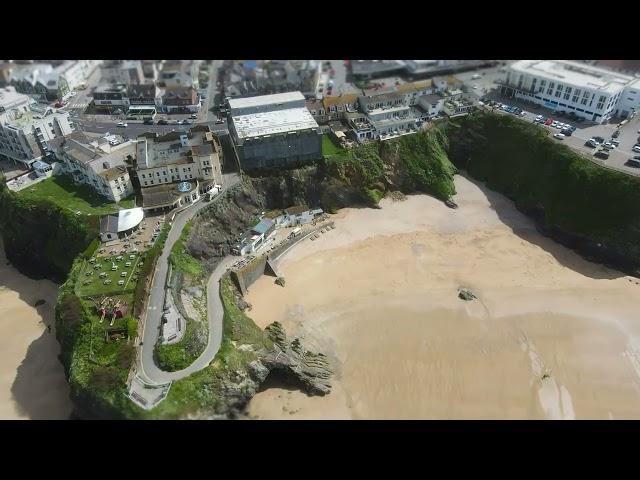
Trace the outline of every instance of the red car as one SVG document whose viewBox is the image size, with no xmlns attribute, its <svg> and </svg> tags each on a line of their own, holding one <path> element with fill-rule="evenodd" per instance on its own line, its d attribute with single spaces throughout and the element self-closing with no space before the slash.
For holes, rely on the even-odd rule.
<svg viewBox="0 0 640 480">
<path fill-rule="evenodd" d="M 547 126 L 552 124 L 553 122 L 554 121 L 550 118 L 549 117 L 545 123 L 546 126 L 547 124 Z"/>
<path fill-rule="evenodd" d="M 62 108 L 66 103 L 61 101 L 57 101 L 54 105 L 55 108 Z"/>
</svg>

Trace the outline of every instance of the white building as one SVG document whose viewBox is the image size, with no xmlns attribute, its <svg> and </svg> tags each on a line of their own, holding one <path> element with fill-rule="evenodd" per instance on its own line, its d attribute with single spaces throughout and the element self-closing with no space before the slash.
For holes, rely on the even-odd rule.
<svg viewBox="0 0 640 480">
<path fill-rule="evenodd" d="M 134 192 L 127 166 L 128 164 L 132 164 L 136 146 L 134 141 L 124 141 L 114 135 L 109 135 L 91 138 L 81 132 L 76 132 L 69 136 L 56 140 L 53 146 L 55 154 L 62 166 L 63 172 L 67 173 L 75 182 L 88 185 L 95 189 L 98 193 L 110 200 L 117 202 L 132 195 Z"/>
<path fill-rule="evenodd" d="M 161 136 L 154 133 L 147 133 L 139 136 L 136 142 L 136 162 L 138 179 L 142 188 L 143 204 L 144 209 L 158 209 L 179 207 L 193 202 L 200 198 L 200 194 L 208 191 L 216 185 L 223 185 L 222 168 L 222 150 L 217 136 L 205 126 L 195 126 L 188 133 L 172 132 Z"/>
<path fill-rule="evenodd" d="M 10 71 L 5 74 L 9 81 L 19 92 L 31 94 L 39 94 L 50 100 L 59 99 L 64 99 L 70 92 L 86 82 L 88 78 L 102 62 L 101 60 L 70 60 L 57 63 L 47 63 L 11 64 Z"/>
<path fill-rule="evenodd" d="M 49 108 L 39 112 L 32 104 L 30 109 L 25 109 L 23 104 L 21 109 L 16 107 L 0 116 L 0 157 L 4 157 L 13 161 L 23 163 L 26 167 L 30 167 L 32 163 L 46 155 L 49 149 L 49 142 L 56 138 L 71 134 L 74 128 L 69 117 L 69 112 L 55 112 Z"/>
<path fill-rule="evenodd" d="M 602 123 L 615 116 L 626 117 L 632 114 L 640 108 L 640 78 L 609 71 L 605 69 L 572 61 L 560 60 L 520 60 L 509 65 L 501 91 L 504 95 L 530 101 L 554 110 L 563 110 L 569 113 L 573 112 L 578 116 L 597 123 Z"/>
<path fill-rule="evenodd" d="M 111 60 L 103 63 L 101 70 L 101 80 L 107 83 L 114 84 L 134 85 L 143 84 L 145 81 L 142 60 Z"/>
<path fill-rule="evenodd" d="M 139 225 L 144 218 L 144 212 L 142 208 L 138 207 L 129 209 L 120 209 L 117 214 L 103 216 L 100 220 L 100 237 L 102 242 L 106 242 L 127 236 L 136 231 Z"/>
</svg>

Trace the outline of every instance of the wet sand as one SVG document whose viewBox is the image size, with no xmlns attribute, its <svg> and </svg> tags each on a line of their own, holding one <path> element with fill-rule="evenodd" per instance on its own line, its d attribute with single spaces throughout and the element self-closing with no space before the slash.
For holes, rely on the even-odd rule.
<svg viewBox="0 0 640 480">
<path fill-rule="evenodd" d="M 346 209 L 335 215 L 336 228 L 314 241 L 306 240 L 285 256 L 280 267 L 287 281 L 285 289 L 274 284 L 273 277 L 264 276 L 250 288 L 248 300 L 253 306 L 250 316 L 261 326 L 280 320 L 290 335 L 303 337 L 308 347 L 328 354 L 336 368 L 335 387 L 327 397 L 311 397 L 287 388 L 270 388 L 256 395 L 249 406 L 253 418 L 284 419 L 323 418 L 388 419 L 605 419 L 640 418 L 640 285 L 637 279 L 592 263 L 537 233 L 532 222 L 516 210 L 509 200 L 459 176 L 456 180 L 458 210 L 452 210 L 429 196 L 415 195 L 402 202 L 383 200 L 381 209 Z M 458 287 L 469 287 L 479 298 L 467 303 L 457 298 Z"/>
<path fill-rule="evenodd" d="M 0 240 L 0 419 L 68 419 L 73 407 L 69 397 L 69 388 L 64 375 L 63 368 L 58 359 L 59 345 L 55 338 L 54 317 L 54 309 L 58 288 L 56 284 L 47 280 L 31 280 L 7 264 L 3 245 Z M 38 299 L 44 299 L 46 303 L 38 307 L 34 306 Z M 48 324 L 52 327 L 50 334 L 47 328 Z"/>
</svg>

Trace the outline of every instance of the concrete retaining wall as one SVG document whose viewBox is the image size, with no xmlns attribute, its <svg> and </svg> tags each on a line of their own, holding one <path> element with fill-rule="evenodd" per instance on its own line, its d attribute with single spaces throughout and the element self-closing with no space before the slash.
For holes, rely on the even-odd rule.
<svg viewBox="0 0 640 480">
<path fill-rule="evenodd" d="M 251 285 L 264 274 L 267 257 L 265 256 L 261 256 L 239 270 L 231 270 L 231 277 L 242 294 L 245 295 L 250 285 Z"/>
</svg>

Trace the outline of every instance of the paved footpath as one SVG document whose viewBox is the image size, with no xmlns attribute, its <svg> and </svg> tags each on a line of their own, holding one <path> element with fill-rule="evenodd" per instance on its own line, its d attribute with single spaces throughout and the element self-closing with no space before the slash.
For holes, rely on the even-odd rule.
<svg viewBox="0 0 640 480">
<path fill-rule="evenodd" d="M 224 312 L 220 298 L 219 287 L 220 278 L 237 258 L 229 256 L 224 258 L 212 273 L 207 283 L 207 314 L 209 326 L 209 335 L 207 347 L 194 363 L 182 370 L 174 372 L 166 372 L 159 369 L 154 362 L 153 351 L 159 337 L 165 296 L 168 267 L 168 258 L 173 246 L 180 236 L 186 223 L 191 219 L 201 210 L 222 197 L 225 191 L 239 183 L 239 177 L 235 174 L 225 175 L 225 184 L 221 193 L 210 202 L 202 200 L 196 204 L 178 213 L 172 222 L 163 251 L 157 263 L 145 316 L 142 345 L 138 365 L 138 374 L 151 383 L 165 383 L 185 377 L 207 366 L 213 359 L 221 344 Z"/>
</svg>

